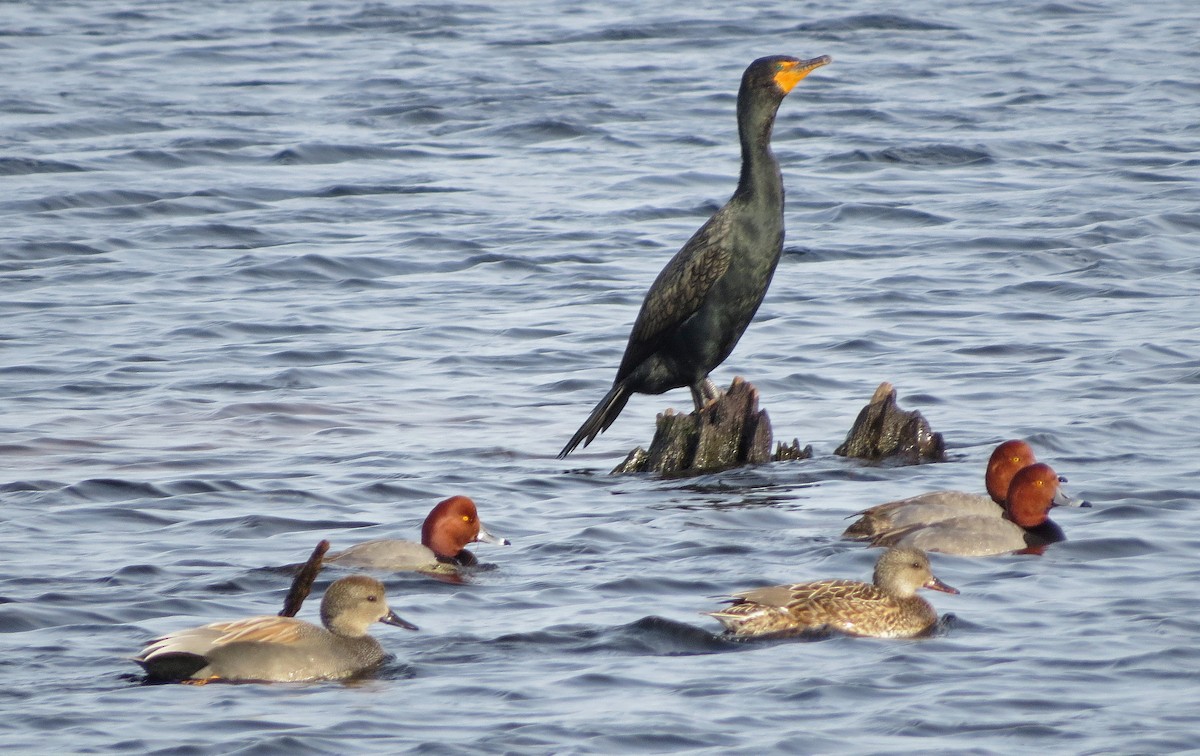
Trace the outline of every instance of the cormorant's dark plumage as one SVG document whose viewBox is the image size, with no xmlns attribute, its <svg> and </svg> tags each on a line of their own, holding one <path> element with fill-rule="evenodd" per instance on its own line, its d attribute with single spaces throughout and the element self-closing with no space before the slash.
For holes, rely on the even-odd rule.
<svg viewBox="0 0 1200 756">
<path fill-rule="evenodd" d="M 678 387 L 690 387 L 697 411 L 720 394 L 707 375 L 731 353 L 764 298 L 782 251 L 784 190 L 778 164 L 769 146 L 775 115 L 784 96 L 811 71 L 830 62 L 828 55 L 804 61 L 780 55 L 757 59 L 745 70 L 738 95 L 737 115 L 742 155 L 741 180 L 730 200 L 705 223 L 667 264 L 649 289 L 632 330 L 613 385 L 558 456 L 565 457 L 582 442 L 585 446 L 613 423 L 633 393 L 659 394 Z"/>
</svg>

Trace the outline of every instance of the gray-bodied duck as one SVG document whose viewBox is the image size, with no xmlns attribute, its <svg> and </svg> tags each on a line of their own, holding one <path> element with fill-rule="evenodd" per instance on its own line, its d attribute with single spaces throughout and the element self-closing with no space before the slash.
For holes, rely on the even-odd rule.
<svg viewBox="0 0 1200 756">
<path fill-rule="evenodd" d="M 947 490 L 930 492 L 874 506 L 856 513 L 859 518 L 844 531 L 843 538 L 867 540 L 884 533 L 913 525 L 922 525 L 963 516 L 988 516 L 999 518 L 1004 515 L 1008 490 L 1012 480 L 1018 471 L 1037 462 L 1034 452 L 1027 442 L 1020 440 L 1009 440 L 998 445 L 991 455 L 985 471 L 986 494 Z"/>
<path fill-rule="evenodd" d="M 396 539 L 378 539 L 357 544 L 345 550 L 325 557 L 325 562 L 356 569 L 368 569 L 438 573 L 456 573 L 460 567 L 471 567 L 478 563 L 476 557 L 464 547 L 476 541 L 508 546 L 510 540 L 490 533 L 479 518 L 476 503 L 466 496 L 456 495 L 439 502 L 431 511 L 423 523 L 420 543 Z"/>
<path fill-rule="evenodd" d="M 1015 552 L 1040 554 L 1051 544 L 1063 541 L 1066 537 L 1061 528 L 1048 517 L 1051 507 L 1091 507 L 1091 503 L 1067 494 L 1059 484 L 1063 481 L 1048 464 L 1036 463 L 1018 471 L 1010 484 L 1002 516 L 971 514 L 928 523 L 919 523 L 876 534 L 872 539 L 872 546 L 903 546 L 964 556 L 987 556 Z"/>
<path fill-rule="evenodd" d="M 144 668 L 150 680 L 201 683 L 219 681 L 291 682 L 346 678 L 371 669 L 384 661 L 385 653 L 378 642 L 366 632 L 375 621 L 416 631 L 417 627 L 399 617 L 388 607 L 382 582 L 360 574 L 338 579 L 328 587 L 321 603 L 320 614 L 324 627 L 291 617 L 265 616 L 216 623 L 177 632 L 154 640 L 134 660 Z"/>
</svg>

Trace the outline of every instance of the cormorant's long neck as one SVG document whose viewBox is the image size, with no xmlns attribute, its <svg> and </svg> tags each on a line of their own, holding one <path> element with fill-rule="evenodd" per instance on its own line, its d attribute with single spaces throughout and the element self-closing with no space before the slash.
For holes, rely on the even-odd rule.
<svg viewBox="0 0 1200 756">
<path fill-rule="evenodd" d="M 770 147 L 772 132 L 779 101 L 772 98 L 759 96 L 743 88 L 738 97 L 738 123 L 742 157 L 741 175 L 735 196 L 773 204 L 782 202 L 783 190 L 782 179 L 777 161 Z"/>
</svg>

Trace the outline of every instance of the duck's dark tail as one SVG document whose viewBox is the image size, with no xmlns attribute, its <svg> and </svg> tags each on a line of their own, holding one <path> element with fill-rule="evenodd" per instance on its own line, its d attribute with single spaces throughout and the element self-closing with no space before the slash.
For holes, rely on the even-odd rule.
<svg viewBox="0 0 1200 756">
<path fill-rule="evenodd" d="M 596 406 L 585 421 L 558 455 L 560 459 L 564 458 L 574 450 L 581 443 L 586 447 L 598 435 L 611 426 L 625 406 L 629 399 L 631 394 L 623 381 L 618 381 Z"/>
</svg>

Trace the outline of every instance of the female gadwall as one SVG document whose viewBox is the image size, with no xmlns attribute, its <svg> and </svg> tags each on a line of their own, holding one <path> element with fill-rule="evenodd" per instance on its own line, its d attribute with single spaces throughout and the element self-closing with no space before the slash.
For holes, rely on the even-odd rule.
<svg viewBox="0 0 1200 756">
<path fill-rule="evenodd" d="M 149 680 L 200 683 L 216 681 L 256 681 L 287 682 L 345 678 L 375 667 L 386 657 L 379 643 L 367 633 L 368 626 L 376 621 L 416 631 L 417 627 L 399 617 L 388 607 L 382 582 L 366 576 L 358 575 L 341 578 L 330 585 L 322 599 L 320 613 L 324 628 L 292 617 L 265 616 L 215 623 L 178 632 L 154 640 L 134 660 L 146 670 Z"/>
<path fill-rule="evenodd" d="M 959 592 L 942 582 L 932 574 L 926 553 L 914 548 L 894 548 L 885 552 L 876 562 L 873 584 L 837 579 L 760 588 L 733 594 L 730 607 L 709 614 L 724 625 L 726 635 L 737 637 L 780 637 L 836 631 L 851 635 L 887 638 L 905 638 L 928 634 L 934 630 L 938 617 L 933 607 L 915 592 L 921 587 L 955 594 Z"/>
</svg>

